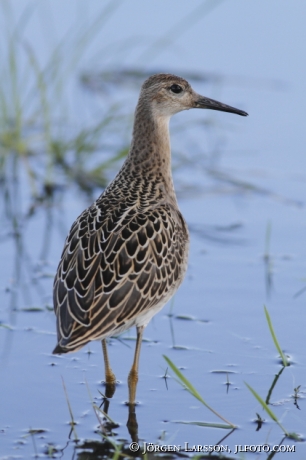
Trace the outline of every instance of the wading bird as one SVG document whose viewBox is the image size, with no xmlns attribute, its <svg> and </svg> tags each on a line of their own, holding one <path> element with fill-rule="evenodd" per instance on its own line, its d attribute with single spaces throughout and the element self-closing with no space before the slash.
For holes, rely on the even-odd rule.
<svg viewBox="0 0 306 460">
<path fill-rule="evenodd" d="M 129 394 L 129 405 L 135 405 L 140 349 L 144 329 L 151 319 L 175 293 L 182 282 L 187 268 L 189 237 L 186 223 L 179 209 L 172 179 L 169 122 L 171 116 L 181 111 L 195 108 L 216 110 L 246 116 L 246 112 L 197 94 L 185 79 L 169 74 L 158 74 L 150 77 L 143 83 L 135 114 L 132 143 L 126 160 L 115 178 L 95 202 L 81 214 L 73 224 L 67 237 L 54 281 L 54 307 L 57 318 L 57 329 L 58 343 L 52 353 L 58 354 L 76 351 L 92 340 L 101 340 L 104 358 L 106 386 L 115 386 L 115 376 L 110 366 L 107 350 L 106 339 L 133 326 L 137 327 L 137 338 L 134 359 L 128 378 Z"/>
</svg>

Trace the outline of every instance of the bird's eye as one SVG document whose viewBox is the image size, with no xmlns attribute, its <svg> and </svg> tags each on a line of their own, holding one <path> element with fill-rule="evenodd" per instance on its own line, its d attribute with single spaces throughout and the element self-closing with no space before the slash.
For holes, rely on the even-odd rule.
<svg viewBox="0 0 306 460">
<path fill-rule="evenodd" d="M 173 93 L 177 94 L 182 92 L 183 90 L 183 89 L 180 85 L 176 84 L 174 84 L 169 88 Z"/>
</svg>

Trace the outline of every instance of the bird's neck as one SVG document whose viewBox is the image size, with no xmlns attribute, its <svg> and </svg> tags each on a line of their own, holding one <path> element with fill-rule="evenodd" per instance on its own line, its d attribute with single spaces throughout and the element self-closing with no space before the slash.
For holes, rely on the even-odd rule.
<svg viewBox="0 0 306 460">
<path fill-rule="evenodd" d="M 171 168 L 171 153 L 169 129 L 169 121 L 170 117 L 163 116 L 159 116 L 154 112 L 150 106 L 139 104 L 136 109 L 132 141 L 130 150 L 127 161 L 134 171 L 146 176 L 155 176 L 157 181 L 162 183 L 168 196 L 176 202 L 176 198 L 173 184 Z"/>
</svg>

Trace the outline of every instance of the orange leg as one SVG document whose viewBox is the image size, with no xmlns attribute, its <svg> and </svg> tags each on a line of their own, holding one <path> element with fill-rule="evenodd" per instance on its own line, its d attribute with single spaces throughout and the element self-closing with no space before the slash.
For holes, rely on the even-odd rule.
<svg viewBox="0 0 306 460">
<path fill-rule="evenodd" d="M 144 329 L 143 325 L 142 327 L 137 327 L 137 336 L 136 345 L 133 364 L 128 377 L 129 397 L 129 405 L 134 405 L 135 403 L 137 383 L 138 381 L 138 372 L 140 352 L 142 339 Z"/>
<path fill-rule="evenodd" d="M 106 397 L 112 397 L 115 391 L 115 388 L 116 378 L 110 366 L 107 348 L 106 338 L 101 341 L 102 343 L 102 347 L 104 359 L 105 372 L 106 392 Z"/>
</svg>

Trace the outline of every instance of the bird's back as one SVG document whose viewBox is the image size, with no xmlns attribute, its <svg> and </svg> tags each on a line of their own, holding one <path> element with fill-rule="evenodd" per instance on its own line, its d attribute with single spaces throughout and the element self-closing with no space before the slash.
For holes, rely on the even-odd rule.
<svg viewBox="0 0 306 460">
<path fill-rule="evenodd" d="M 185 222 L 173 199 L 168 196 L 162 177 L 155 174 L 154 169 L 145 172 L 135 169 L 128 159 L 114 180 L 92 206 L 85 210 L 74 223 L 66 240 L 54 283 L 54 306 L 57 317 L 58 344 L 53 353 L 63 353 L 76 350 L 92 340 L 100 339 L 116 334 L 134 325 L 146 325 L 154 314 L 162 307 L 178 288 L 186 272 L 189 238 Z"/>
</svg>

